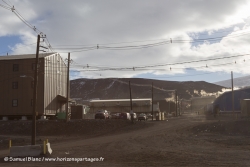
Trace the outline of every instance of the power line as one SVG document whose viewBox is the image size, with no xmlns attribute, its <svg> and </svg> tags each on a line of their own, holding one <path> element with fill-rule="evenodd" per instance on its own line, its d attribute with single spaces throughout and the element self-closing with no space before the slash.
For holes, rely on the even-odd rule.
<svg viewBox="0 0 250 167">
<path fill-rule="evenodd" d="M 113 43 L 96 45 L 97 46 L 92 46 L 76 48 L 53 48 L 52 47 L 47 37 L 45 37 L 45 42 L 50 50 L 54 53 L 54 49 L 57 50 L 70 50 L 72 51 L 62 52 L 60 53 L 75 52 L 81 52 L 99 49 L 112 50 L 125 50 L 140 49 L 158 46 L 174 43 L 184 43 L 189 42 L 193 43 L 197 42 L 212 41 L 220 40 L 223 38 L 232 38 L 244 35 L 248 35 L 250 33 L 242 33 L 240 34 L 233 34 L 226 36 L 222 36 L 210 38 L 196 39 L 189 40 L 191 39 L 185 40 L 177 40 L 170 38 L 170 40 L 162 39 L 138 41 L 124 42 Z M 1 4 L 0 3 L 1 7 L 2 7 L 8 10 L 11 10 L 21 21 L 38 34 L 43 34 L 40 30 L 30 24 L 14 7 L 14 5 L 11 9 L 11 5 L 10 5 L 4 1 L 3 0 L 4 3 L 8 5 L 9 6 L 5 6 Z M 156 41 L 163 40 L 165 40 L 164 41 L 153 43 L 139 45 L 119 46 L 107 46 L 110 45 L 127 43 L 135 43 L 149 41 Z M 60 45 L 63 46 L 75 46 L 73 45 Z M 81 45 L 79 46 L 83 46 L 85 45 Z"/>
<path fill-rule="evenodd" d="M 11 11 L 11 8 L 3 5 L 1 3 L 0 6 L 10 11 Z"/>
<path fill-rule="evenodd" d="M 172 63 L 158 64 L 150 65 L 146 65 L 127 67 L 116 67 L 118 68 L 103 67 L 87 65 L 88 66 L 82 66 L 83 69 L 80 70 L 87 71 L 94 71 L 90 69 L 93 67 L 93 68 L 100 68 L 96 71 L 109 70 L 131 70 L 136 71 L 142 69 L 157 67 L 168 66 L 180 65 L 187 64 L 202 62 L 216 60 L 228 59 L 233 58 L 247 56 L 249 56 L 250 54 L 244 54 L 240 55 L 228 56 L 223 57 L 211 58 L 207 59 L 195 60 L 182 62 Z M 93 69 L 95 70 L 97 69 Z M 86 70 L 87 69 L 89 70 Z"/>
<path fill-rule="evenodd" d="M 152 43 L 152 44 L 163 43 L 171 43 L 172 40 L 172 43 L 177 42 L 187 42 L 197 41 L 202 40 L 200 41 L 209 40 L 220 39 L 228 36 L 220 36 L 218 37 L 208 38 L 187 40 L 176 40 L 171 38 L 169 39 L 159 39 L 143 40 L 136 41 L 124 42 L 111 43 L 101 44 L 96 44 L 82 45 L 77 44 L 73 45 L 56 45 L 55 49 L 59 49 L 57 50 L 64 49 L 84 49 L 95 48 L 97 49 L 97 45 L 100 47 L 98 49 L 101 49 L 101 47 L 111 45 L 117 44 L 130 43 L 146 42 L 149 41 L 160 41 L 156 43 Z M 237 35 L 247 35 L 250 33 L 242 33 L 240 34 L 234 34 L 230 35 L 230 37 L 232 36 L 233 37 Z M 62 47 L 57 48 L 57 46 L 80 46 L 80 48 L 78 47 Z M 136 45 L 134 46 L 123 46 L 126 47 L 133 47 L 138 46 Z M 242 31 L 243 30 L 239 30 L 237 31 Z M 232 31 L 235 32 L 237 32 L 236 31 Z M 120 48 L 119 46 L 118 48 Z"/>
<path fill-rule="evenodd" d="M 22 22 L 30 28 L 36 33 L 41 35 L 42 38 L 45 38 L 45 42 L 50 50 L 53 52 L 54 52 L 52 47 L 47 37 L 44 33 L 34 26 L 27 21 L 17 10 L 13 5 L 13 7 L 3 0 L 4 3 L 8 5 L 9 6 L 5 6 L 1 4 L 0 5 L 2 7 L 13 12 Z"/>
<path fill-rule="evenodd" d="M 160 42 L 151 43 L 138 45 L 118 46 L 107 46 L 111 44 L 99 44 L 92 46 L 94 45 L 85 46 L 87 45 L 70 45 L 73 46 L 82 46 L 80 47 L 69 47 L 55 48 L 53 49 L 60 50 L 72 50 L 67 52 L 78 52 L 94 50 L 102 50 L 100 49 L 109 50 L 125 50 L 140 49 L 147 48 L 164 45 L 175 43 L 194 43 L 208 41 L 212 42 L 213 41 L 217 41 L 223 39 L 234 38 L 245 35 L 249 35 L 250 33 L 248 32 L 242 32 L 244 33 L 232 34 L 225 36 L 223 36 L 207 38 L 198 39 L 194 39 L 182 40 L 184 39 L 179 40 L 170 38 L 169 40 L 165 40 Z M 120 44 L 124 43 L 135 43 L 133 42 L 119 42 L 121 43 Z M 114 44 L 119 44 L 120 43 L 113 43 Z M 68 45 L 63 45 L 66 46 Z"/>
<path fill-rule="evenodd" d="M 203 75 L 212 74 L 216 72 L 210 72 L 208 73 L 203 73 L 188 75 L 175 76 L 167 77 L 148 77 L 151 78 L 176 78 L 181 77 L 194 76 Z"/>
<path fill-rule="evenodd" d="M 74 71 L 78 72 L 82 71 L 85 72 L 101 71 L 113 71 L 111 70 L 116 71 L 161 71 L 159 70 L 166 71 L 173 71 L 177 69 L 183 69 L 187 70 L 192 69 L 205 68 L 203 69 L 219 66 L 225 66 L 235 64 L 243 64 L 241 63 L 236 63 L 236 61 L 232 61 L 232 62 L 223 63 L 219 64 L 207 65 L 207 64 L 204 66 L 192 67 L 176 68 L 170 67 L 170 69 L 169 70 L 165 69 L 141 69 L 137 70 L 127 69 L 118 69 L 120 68 L 114 69 L 99 69 L 87 70 L 81 69 L 77 71 L 77 70 Z"/>
</svg>

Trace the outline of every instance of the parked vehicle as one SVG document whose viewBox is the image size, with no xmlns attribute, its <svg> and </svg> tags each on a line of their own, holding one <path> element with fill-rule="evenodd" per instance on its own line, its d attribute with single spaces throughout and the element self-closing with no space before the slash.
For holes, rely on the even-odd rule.
<svg viewBox="0 0 250 167">
<path fill-rule="evenodd" d="M 133 113 L 133 119 L 136 120 L 137 120 L 137 114 L 135 113 Z"/>
<path fill-rule="evenodd" d="M 112 115 L 110 111 L 108 111 L 108 119 L 112 119 Z"/>
<path fill-rule="evenodd" d="M 138 116 L 138 121 L 144 120 L 145 122 L 147 119 L 147 118 L 146 114 L 143 114 L 143 113 Z"/>
<path fill-rule="evenodd" d="M 111 117 L 113 119 L 119 119 L 120 117 L 120 113 L 115 113 L 117 114 L 112 114 Z"/>
<path fill-rule="evenodd" d="M 120 119 L 124 119 L 131 120 L 131 117 L 129 113 L 125 112 L 121 113 L 120 112 L 120 117 L 119 115 Z"/>
<path fill-rule="evenodd" d="M 111 113 L 106 110 L 100 110 L 98 111 L 97 111 L 95 115 L 95 119 L 107 119 L 111 118 L 110 114 Z"/>
<path fill-rule="evenodd" d="M 147 119 L 152 119 L 152 115 L 150 114 L 148 114 L 147 117 Z"/>
<path fill-rule="evenodd" d="M 116 119 L 116 114 L 112 114 L 111 117 L 111 119 Z"/>
</svg>

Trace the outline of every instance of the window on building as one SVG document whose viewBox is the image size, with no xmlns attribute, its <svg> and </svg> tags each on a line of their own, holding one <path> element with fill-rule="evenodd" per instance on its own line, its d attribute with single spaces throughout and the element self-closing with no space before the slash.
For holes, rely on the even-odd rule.
<svg viewBox="0 0 250 167">
<path fill-rule="evenodd" d="M 19 71 L 19 64 L 13 64 L 13 70 L 14 72 Z"/>
<path fill-rule="evenodd" d="M 17 99 L 13 99 L 12 102 L 12 107 L 17 107 L 18 105 L 18 100 Z"/>
<path fill-rule="evenodd" d="M 12 82 L 12 88 L 14 89 L 18 89 L 18 82 Z"/>
</svg>

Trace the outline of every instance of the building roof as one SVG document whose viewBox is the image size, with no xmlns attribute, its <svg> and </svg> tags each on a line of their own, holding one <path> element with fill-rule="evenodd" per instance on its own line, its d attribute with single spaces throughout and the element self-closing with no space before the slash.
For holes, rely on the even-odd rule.
<svg viewBox="0 0 250 167">
<path fill-rule="evenodd" d="M 108 100 L 92 100 L 88 101 L 91 103 L 92 102 L 117 102 L 126 101 L 130 101 L 130 99 L 110 99 Z M 138 101 L 151 101 L 151 98 L 147 98 L 143 99 L 132 99 L 133 102 Z"/>
<path fill-rule="evenodd" d="M 250 87 L 248 87 L 250 86 L 239 89 L 235 89 L 232 91 L 236 92 L 240 92 L 245 91 L 249 92 L 250 91 Z M 227 91 L 220 95 L 227 94 L 231 94 L 232 93 L 231 89 L 230 91 Z"/>
<path fill-rule="evenodd" d="M 8 60 L 23 59 L 29 59 L 36 58 L 36 54 L 25 54 L 21 55 L 12 55 L 4 56 L 0 56 L 0 60 Z M 53 52 L 51 53 L 39 53 L 39 58 L 43 58 L 57 53 Z"/>
</svg>

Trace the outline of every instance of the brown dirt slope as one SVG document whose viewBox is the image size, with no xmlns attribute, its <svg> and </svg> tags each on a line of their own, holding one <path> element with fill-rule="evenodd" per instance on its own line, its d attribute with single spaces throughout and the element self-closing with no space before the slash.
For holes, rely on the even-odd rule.
<svg viewBox="0 0 250 167">
<path fill-rule="evenodd" d="M 194 90 L 200 91 L 203 90 L 208 93 L 212 93 L 220 91 L 223 87 L 213 84 L 202 81 L 188 81 L 184 82 L 168 81 L 157 80 L 134 78 L 111 78 L 107 79 L 81 79 L 71 80 L 70 83 L 71 94 L 71 98 L 81 98 L 84 100 L 95 98 L 106 99 L 116 99 L 129 98 L 129 87 L 128 85 L 129 79 L 131 83 L 132 95 L 133 98 L 151 98 L 151 89 L 152 81 L 154 84 L 154 98 L 159 99 L 170 97 L 171 93 L 166 92 L 165 90 L 177 90 L 180 98 L 188 99 L 193 96 L 196 97 L 200 96 L 200 94 L 194 94 Z"/>
</svg>

